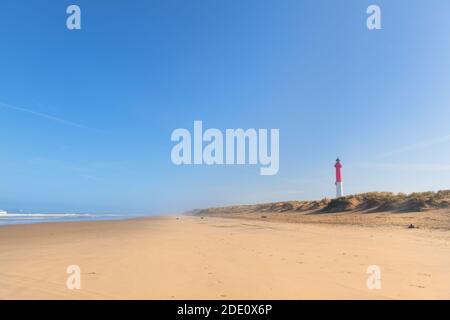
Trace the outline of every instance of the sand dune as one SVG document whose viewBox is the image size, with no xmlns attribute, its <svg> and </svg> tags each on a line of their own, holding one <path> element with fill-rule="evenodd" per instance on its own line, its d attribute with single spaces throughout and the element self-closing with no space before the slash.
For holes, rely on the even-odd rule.
<svg viewBox="0 0 450 320">
<path fill-rule="evenodd" d="M 389 212 L 394 213 L 419 212 L 431 210 L 450 209 L 450 190 L 441 190 L 436 192 L 418 192 L 409 194 L 386 192 L 373 192 L 350 195 L 343 197 L 331 199 L 327 198 L 311 201 L 286 201 L 249 205 L 241 205 L 213 208 L 199 209 L 188 212 L 191 214 L 212 214 L 235 213 L 250 213 L 254 212 L 261 213 L 303 212 L 314 213 L 330 213 L 356 211 L 363 213 Z"/>
<path fill-rule="evenodd" d="M 374 192 L 352 195 L 334 199 L 326 199 L 311 201 L 287 201 L 249 205 L 240 205 L 192 210 L 188 214 L 198 216 L 209 216 L 233 218 L 240 218 L 256 220 L 309 223 L 359 225 L 374 227 L 406 227 L 412 225 L 420 228 L 450 230 L 450 190 L 442 190 L 437 192 L 425 192 L 408 194 L 385 192 Z"/>
<path fill-rule="evenodd" d="M 370 228 L 351 225 L 332 225 L 304 224 L 223 218 L 182 216 L 118 221 L 59 223 L 0 227 L 0 299 L 26 298 L 87 299 L 123 298 L 154 299 L 345 299 L 450 299 L 450 232 L 445 230 L 413 229 L 386 227 Z M 66 289 L 67 265 L 78 265 L 81 269 L 81 290 Z M 381 290 L 369 290 L 366 285 L 368 265 L 378 265 L 381 269 Z"/>
</svg>

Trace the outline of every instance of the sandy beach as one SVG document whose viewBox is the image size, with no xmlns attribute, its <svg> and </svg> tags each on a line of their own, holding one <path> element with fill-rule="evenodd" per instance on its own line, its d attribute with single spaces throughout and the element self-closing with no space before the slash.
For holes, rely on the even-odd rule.
<svg viewBox="0 0 450 320">
<path fill-rule="evenodd" d="M 390 227 L 385 226 L 369 227 L 348 224 L 288 223 L 281 221 L 252 220 L 236 218 L 185 216 L 114 221 L 51 223 L 0 227 L 0 299 L 319 299 L 450 299 L 450 230 L 408 229 L 400 226 Z M 78 265 L 81 270 L 81 289 L 68 290 L 66 286 L 67 275 L 66 270 L 69 265 Z M 368 289 L 366 283 L 368 276 L 366 272 L 369 265 L 378 265 L 381 271 L 381 289 Z"/>
</svg>

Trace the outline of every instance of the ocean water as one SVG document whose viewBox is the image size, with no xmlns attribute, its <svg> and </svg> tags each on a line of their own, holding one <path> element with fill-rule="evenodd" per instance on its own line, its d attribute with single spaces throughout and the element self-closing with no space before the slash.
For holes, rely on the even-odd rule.
<svg viewBox="0 0 450 320">
<path fill-rule="evenodd" d="M 88 214 L 78 213 L 56 214 L 27 213 L 11 213 L 0 210 L 0 226 L 6 225 L 23 224 L 28 224 L 48 222 L 58 222 L 81 221 L 110 220 L 117 220 L 124 219 L 133 218 L 133 216 L 127 215 L 105 214 Z"/>
</svg>

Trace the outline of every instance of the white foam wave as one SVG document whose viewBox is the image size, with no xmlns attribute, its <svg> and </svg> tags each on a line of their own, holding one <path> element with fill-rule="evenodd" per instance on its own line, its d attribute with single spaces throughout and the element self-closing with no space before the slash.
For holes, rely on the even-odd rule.
<svg viewBox="0 0 450 320">
<path fill-rule="evenodd" d="M 0 226 L 4 225 L 13 224 L 31 223 L 40 222 L 53 222 L 76 221 L 83 221 L 116 219 L 125 218 L 125 215 L 109 214 L 98 214 L 76 213 L 12 213 L 7 212 L 3 210 L 0 210 Z"/>
<path fill-rule="evenodd" d="M 94 215 L 88 214 L 49 214 L 29 213 L 4 213 L 0 212 L 0 216 L 5 217 L 33 217 L 50 218 L 79 217 L 91 217 Z"/>
</svg>

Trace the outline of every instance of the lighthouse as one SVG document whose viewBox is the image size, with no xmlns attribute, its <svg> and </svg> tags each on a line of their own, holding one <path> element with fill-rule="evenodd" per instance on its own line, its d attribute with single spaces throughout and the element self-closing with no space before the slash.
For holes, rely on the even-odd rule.
<svg viewBox="0 0 450 320">
<path fill-rule="evenodd" d="M 342 170 L 342 165 L 339 158 L 337 158 L 334 166 L 336 170 L 336 183 L 335 181 L 336 189 L 336 197 L 338 198 L 344 196 L 343 184 L 342 177 L 341 168 Z"/>
</svg>

